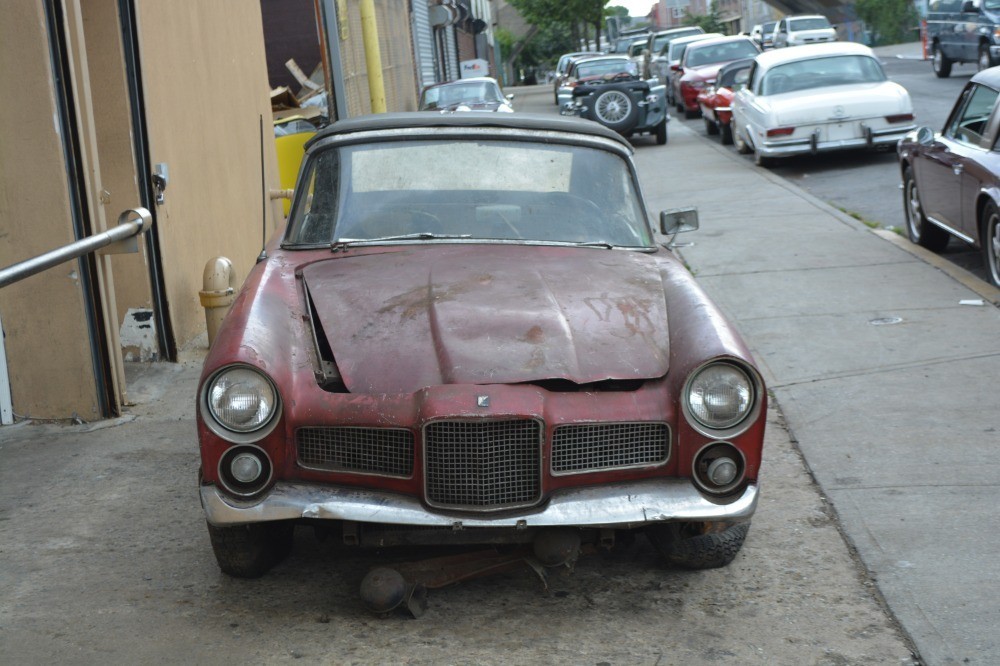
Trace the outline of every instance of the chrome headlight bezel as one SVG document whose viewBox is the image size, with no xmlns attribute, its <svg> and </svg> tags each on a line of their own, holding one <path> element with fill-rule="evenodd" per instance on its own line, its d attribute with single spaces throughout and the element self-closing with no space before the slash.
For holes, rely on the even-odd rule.
<svg viewBox="0 0 1000 666">
<path fill-rule="evenodd" d="M 703 435 L 714 438 L 730 438 L 740 435 L 752 426 L 758 420 L 762 401 L 763 383 L 758 373 L 751 367 L 735 359 L 723 358 L 715 358 L 699 366 L 689 374 L 685 382 L 681 398 L 681 407 L 686 419 L 693 429 Z M 698 379 L 704 376 L 705 370 L 727 368 L 738 372 L 744 379 L 750 395 L 746 408 L 739 417 L 723 422 L 714 424 L 700 418 L 691 402 L 692 391 Z"/>
<path fill-rule="evenodd" d="M 276 427 L 282 412 L 282 402 L 280 394 L 273 380 L 258 368 L 245 364 L 232 364 L 223 367 L 214 372 L 208 380 L 204 382 L 200 396 L 202 420 L 210 430 L 224 440 L 234 443 L 246 443 L 258 441 L 267 435 Z M 228 423 L 220 416 L 216 407 L 213 403 L 212 394 L 222 379 L 232 372 L 252 372 L 268 390 L 273 403 L 266 417 L 259 419 L 259 423 L 243 429 L 235 423 Z"/>
</svg>

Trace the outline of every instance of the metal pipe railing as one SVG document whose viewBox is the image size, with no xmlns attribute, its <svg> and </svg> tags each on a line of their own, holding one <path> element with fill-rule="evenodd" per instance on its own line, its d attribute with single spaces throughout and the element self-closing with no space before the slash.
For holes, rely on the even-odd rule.
<svg viewBox="0 0 1000 666">
<path fill-rule="evenodd" d="M 68 261 L 72 260 L 116 242 L 141 234 L 150 228 L 152 221 L 151 213 L 145 207 L 125 210 L 119 217 L 117 226 L 38 256 L 21 262 L 0 270 L 0 288 L 16 282 Z M 129 219 L 136 215 L 139 219 Z"/>
</svg>

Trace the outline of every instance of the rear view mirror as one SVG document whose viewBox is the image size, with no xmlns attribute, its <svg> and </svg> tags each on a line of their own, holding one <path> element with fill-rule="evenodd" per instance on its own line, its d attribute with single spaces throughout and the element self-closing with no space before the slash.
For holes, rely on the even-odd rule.
<svg viewBox="0 0 1000 666">
<path fill-rule="evenodd" d="M 697 208 L 692 207 L 664 210 L 660 212 L 660 229 L 662 234 L 669 235 L 693 231 L 699 229 L 699 222 Z"/>
</svg>

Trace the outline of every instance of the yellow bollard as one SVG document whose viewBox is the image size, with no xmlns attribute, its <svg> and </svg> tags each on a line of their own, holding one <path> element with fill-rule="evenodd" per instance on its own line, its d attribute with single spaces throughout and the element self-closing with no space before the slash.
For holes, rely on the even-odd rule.
<svg viewBox="0 0 1000 666">
<path fill-rule="evenodd" d="M 205 309 L 209 348 L 211 347 L 219 328 L 235 298 L 235 277 L 231 261 L 224 257 L 215 257 L 206 263 L 203 275 L 203 290 L 199 292 L 201 304 Z"/>
</svg>

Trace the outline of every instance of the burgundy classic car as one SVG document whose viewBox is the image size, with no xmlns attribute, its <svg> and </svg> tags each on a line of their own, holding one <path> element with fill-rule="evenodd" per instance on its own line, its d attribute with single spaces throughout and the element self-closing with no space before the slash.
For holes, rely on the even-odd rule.
<svg viewBox="0 0 1000 666">
<path fill-rule="evenodd" d="M 287 227 L 248 276 L 206 359 L 197 398 L 201 464 L 200 493 L 217 562 L 227 575 L 259 577 L 290 551 L 294 527 L 311 526 L 357 546 L 512 543 L 533 549 L 545 565 L 576 556 L 582 544 L 612 545 L 624 532 L 643 531 L 671 563 L 696 568 L 723 566 L 738 554 L 756 506 L 766 405 L 765 387 L 745 345 L 670 249 L 658 243 L 649 224 L 627 140 L 595 122 L 529 114 L 410 113 L 348 119 L 324 128 L 308 144 Z M 661 212 L 660 232 L 669 235 L 698 226 L 692 209 Z"/>
<path fill-rule="evenodd" d="M 935 252 L 943 251 L 952 237 L 981 249 L 989 280 L 1000 288 L 1000 149 L 997 142 L 1000 135 L 1000 68 L 996 67 L 977 73 L 964 88 L 941 132 L 937 133 L 926 127 L 911 132 L 898 142 L 898 154 L 903 181 L 904 203 L 908 234 L 911 241 Z"/>
<path fill-rule="evenodd" d="M 754 59 L 743 59 L 728 64 L 720 69 L 714 84 L 700 92 L 696 98 L 702 115 L 707 133 L 711 135 L 720 135 L 721 144 L 728 145 L 733 143 L 733 137 L 731 123 L 732 117 L 731 106 L 735 91 L 742 87 L 746 84 L 749 68 L 754 63 Z"/>
<path fill-rule="evenodd" d="M 700 111 L 697 99 L 698 94 L 704 89 L 714 84 L 717 74 L 721 67 L 730 62 L 747 58 L 754 58 L 760 51 L 760 47 L 750 37 L 736 36 L 701 40 L 687 46 L 679 64 L 671 66 L 672 72 L 673 97 L 678 112 L 683 114 L 688 118 L 695 118 Z"/>
</svg>

